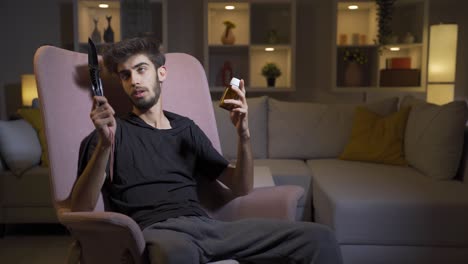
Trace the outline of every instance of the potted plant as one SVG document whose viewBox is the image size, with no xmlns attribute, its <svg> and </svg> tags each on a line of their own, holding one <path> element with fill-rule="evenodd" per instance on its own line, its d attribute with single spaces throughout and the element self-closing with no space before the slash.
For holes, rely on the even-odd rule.
<svg viewBox="0 0 468 264">
<path fill-rule="evenodd" d="M 281 71 L 275 63 L 269 62 L 264 65 L 262 69 L 262 75 L 267 78 L 267 83 L 268 87 L 274 87 L 275 85 L 275 81 L 277 77 L 281 76 Z"/>
<path fill-rule="evenodd" d="M 377 17 L 378 27 L 377 44 L 384 45 L 389 43 L 394 42 L 394 37 L 392 33 L 391 23 L 392 19 L 394 4 L 396 0 L 375 0 L 377 7 Z"/>
<path fill-rule="evenodd" d="M 222 23 L 225 25 L 225 30 L 222 36 L 221 37 L 221 42 L 224 44 L 234 44 L 235 40 L 235 37 L 232 31 L 236 26 L 234 23 L 228 20 L 227 20 Z"/>
<path fill-rule="evenodd" d="M 356 49 L 347 49 L 344 51 L 343 60 L 350 63 L 354 62 L 361 65 L 367 63 L 368 59 L 367 55 L 360 49 L 358 48 L 354 48 Z"/>
</svg>

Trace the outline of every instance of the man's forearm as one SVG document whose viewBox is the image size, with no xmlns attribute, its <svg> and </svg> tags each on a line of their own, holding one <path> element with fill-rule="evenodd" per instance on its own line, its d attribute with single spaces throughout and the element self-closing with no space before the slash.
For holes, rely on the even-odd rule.
<svg viewBox="0 0 468 264">
<path fill-rule="evenodd" d="M 105 180 L 106 175 L 105 171 L 111 150 L 111 147 L 104 147 L 98 144 L 94 152 L 85 169 L 78 179 L 72 192 L 71 207 L 71 211 L 93 211 L 96 204 L 103 184 Z"/>
<path fill-rule="evenodd" d="M 234 173 L 235 174 L 233 178 L 235 187 L 234 186 L 235 195 L 239 196 L 248 194 L 253 188 L 253 157 L 251 147 L 250 135 L 246 136 L 239 136 L 238 143 L 237 158 L 236 167 Z"/>
</svg>

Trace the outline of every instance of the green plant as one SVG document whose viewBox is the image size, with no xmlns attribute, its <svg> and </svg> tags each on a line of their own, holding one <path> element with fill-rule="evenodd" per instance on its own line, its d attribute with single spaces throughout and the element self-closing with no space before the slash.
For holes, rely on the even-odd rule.
<svg viewBox="0 0 468 264">
<path fill-rule="evenodd" d="M 376 42 L 381 45 L 383 44 L 387 44 L 388 37 L 392 35 L 391 23 L 392 19 L 394 4 L 396 0 L 375 0 L 377 7 L 377 17 L 378 27 L 377 38 Z"/>
<path fill-rule="evenodd" d="M 271 62 L 265 64 L 262 69 L 262 75 L 267 78 L 276 78 L 282 75 L 281 71 L 275 63 L 271 63 Z"/>
<path fill-rule="evenodd" d="M 355 62 L 362 65 L 363 64 L 367 63 L 368 59 L 367 55 L 360 49 L 356 48 L 354 49 L 347 49 L 344 51 L 343 60 L 346 62 Z"/>
<path fill-rule="evenodd" d="M 232 22 L 228 20 L 227 20 L 222 23 L 226 26 L 226 30 L 232 29 L 236 27 L 236 25 Z"/>
</svg>

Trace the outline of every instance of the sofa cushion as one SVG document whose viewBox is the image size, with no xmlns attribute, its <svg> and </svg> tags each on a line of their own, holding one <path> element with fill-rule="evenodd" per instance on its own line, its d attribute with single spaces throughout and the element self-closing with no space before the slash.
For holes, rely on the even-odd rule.
<svg viewBox="0 0 468 264">
<path fill-rule="evenodd" d="M 440 180 L 452 179 L 456 174 L 460 161 L 463 148 L 465 123 L 468 115 L 468 111 L 466 103 L 462 101 L 456 101 L 441 106 L 429 103 L 407 96 L 402 100 L 402 107 L 407 106 L 412 107 L 408 120 L 405 136 L 405 155 L 409 164 L 422 172 L 429 177 Z"/>
<path fill-rule="evenodd" d="M 249 110 L 249 126 L 251 137 L 252 150 L 254 158 L 266 158 L 267 152 L 267 99 L 266 95 L 261 97 L 251 98 L 247 98 L 247 102 Z M 237 137 L 236 130 L 230 119 L 229 112 L 219 107 L 219 101 L 214 101 L 213 103 L 215 116 L 223 155 L 228 159 L 235 159 L 237 156 Z"/>
<path fill-rule="evenodd" d="M 336 158 L 343 150 L 350 137 L 355 107 L 359 104 L 329 104 L 285 102 L 269 98 L 268 129 L 268 152 L 269 158 L 285 159 Z M 374 112 L 385 116 L 397 110 L 398 98 L 394 97 L 377 102 L 364 105 Z"/>
<path fill-rule="evenodd" d="M 16 175 L 20 175 L 30 168 L 38 164 L 39 164 L 41 155 L 41 148 L 37 134 L 33 127 L 29 123 L 22 119 L 11 121 L 0 121 L 0 153 L 8 168 Z"/>
<path fill-rule="evenodd" d="M 0 195 L 4 207 L 52 207 L 52 202 L 49 178 L 49 168 L 39 166 L 35 166 L 28 170 L 19 177 L 15 176 L 11 171 L 5 171 L 0 173 L 0 177 L 2 177 L 3 190 Z"/>
<path fill-rule="evenodd" d="M 468 186 L 458 181 L 435 181 L 425 176 L 414 168 L 334 159 L 323 159 L 306 161 L 312 172 L 312 190 L 316 221 L 333 227 L 336 232 L 338 241 L 342 244 L 412 245 L 417 246 L 468 246 Z"/>
<path fill-rule="evenodd" d="M 299 211 L 300 216 L 296 219 L 301 220 L 310 220 L 311 208 L 310 193 L 311 173 L 304 161 L 300 160 L 272 159 L 257 159 L 253 161 L 255 166 L 264 166 L 269 167 L 274 181 L 276 186 L 283 185 L 296 185 L 301 186 L 304 190 L 304 195 L 298 202 L 298 206 L 300 209 Z"/>
<path fill-rule="evenodd" d="M 41 166 L 48 167 L 49 165 L 48 155 L 47 150 L 47 146 L 45 132 L 41 115 L 40 110 L 36 108 L 20 108 L 17 113 L 32 125 L 36 131 L 38 135 L 42 150 L 41 157 Z"/>
<path fill-rule="evenodd" d="M 363 107 L 357 107 L 355 113 L 350 140 L 347 144 L 344 150 L 338 158 L 346 160 L 364 161 L 396 165 L 408 165 L 404 158 L 403 142 L 406 124 L 410 108 L 408 107 L 403 108 L 399 111 L 386 116 L 381 116 Z"/>
</svg>

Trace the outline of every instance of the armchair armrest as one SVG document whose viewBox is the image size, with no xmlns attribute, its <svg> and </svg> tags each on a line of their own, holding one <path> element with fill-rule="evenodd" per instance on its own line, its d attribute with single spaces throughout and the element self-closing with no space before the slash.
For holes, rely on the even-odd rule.
<svg viewBox="0 0 468 264">
<path fill-rule="evenodd" d="M 146 257 L 144 256 L 145 250 L 145 242 L 140 228 L 133 219 L 125 215 L 112 212 L 61 212 L 59 215 L 59 221 L 68 228 L 74 238 L 77 239 L 81 252 L 80 258 L 82 263 L 126 263 L 124 259 L 131 259 L 134 261 L 129 263 L 144 263 Z"/>
<path fill-rule="evenodd" d="M 257 188 L 247 195 L 235 198 L 216 211 L 212 211 L 211 214 L 214 218 L 226 221 L 231 221 L 240 219 L 257 217 L 262 218 L 271 218 L 289 220 L 294 221 L 295 219 L 298 201 L 304 193 L 303 188 L 298 186 L 289 186 L 286 185 L 282 186 Z"/>
</svg>

